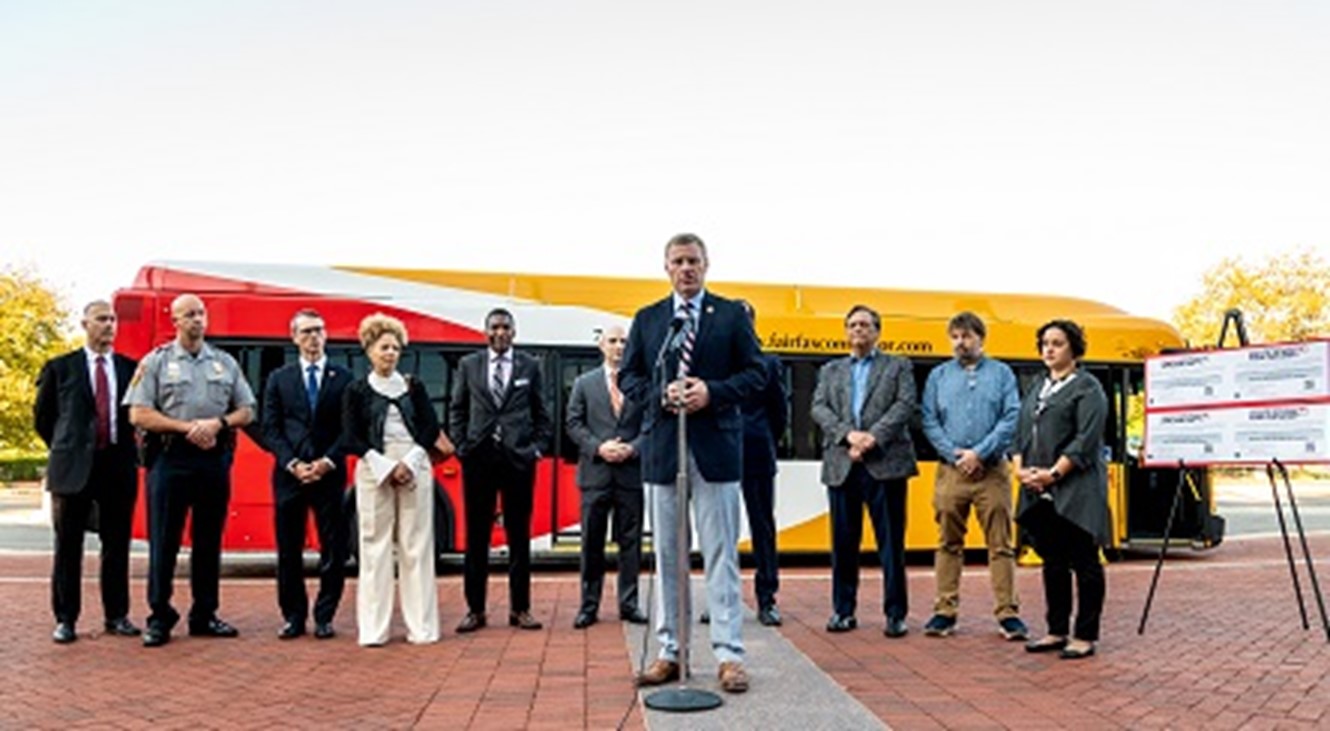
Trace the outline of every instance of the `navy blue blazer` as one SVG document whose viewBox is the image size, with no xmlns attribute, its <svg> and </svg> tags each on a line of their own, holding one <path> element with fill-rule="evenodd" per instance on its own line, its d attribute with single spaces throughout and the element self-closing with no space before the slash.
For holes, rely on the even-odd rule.
<svg viewBox="0 0 1330 731">
<path fill-rule="evenodd" d="M 687 445 L 704 478 L 712 482 L 737 482 L 742 478 L 743 405 L 757 395 L 765 381 L 761 352 L 751 324 L 743 308 L 734 301 L 708 293 L 704 295 L 699 329 L 693 351 L 691 374 L 707 382 L 710 398 L 709 406 L 687 418 Z M 663 385 L 673 379 L 677 369 L 677 355 L 666 357 L 664 382 L 657 376 L 656 358 L 671 331 L 673 300 L 673 295 L 639 310 L 634 317 L 618 382 L 625 397 L 643 404 L 643 481 L 658 484 L 673 484 L 678 470 L 677 449 L 677 416 L 662 407 Z"/>
<path fill-rule="evenodd" d="M 283 366 L 270 374 L 265 384 L 260 419 L 264 445 L 274 456 L 273 487 L 278 500 L 298 494 L 302 484 L 286 469 L 292 459 L 308 462 L 327 457 L 335 464 L 335 471 L 324 478 L 341 487 L 346 485 L 345 459 L 346 453 L 342 438 L 342 408 L 345 388 L 354 380 L 350 371 L 340 366 L 327 363 L 313 414 L 309 407 L 301 361 Z"/>
<path fill-rule="evenodd" d="M 780 359 L 776 355 L 762 354 L 761 359 L 766 377 L 764 386 L 757 396 L 743 406 L 744 424 L 744 475 L 755 477 L 771 477 L 777 473 L 777 460 L 776 445 L 786 428 L 788 419 L 788 401 L 784 381 L 784 370 Z"/>
</svg>

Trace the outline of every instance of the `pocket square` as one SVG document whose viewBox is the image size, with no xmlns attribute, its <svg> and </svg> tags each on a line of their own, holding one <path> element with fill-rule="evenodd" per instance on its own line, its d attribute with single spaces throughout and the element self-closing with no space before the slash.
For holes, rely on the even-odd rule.
<svg viewBox="0 0 1330 731">
<path fill-rule="evenodd" d="M 513 380 L 513 387 L 521 387 L 525 386 L 529 384 L 529 379 L 525 378 L 519 378 Z"/>
</svg>

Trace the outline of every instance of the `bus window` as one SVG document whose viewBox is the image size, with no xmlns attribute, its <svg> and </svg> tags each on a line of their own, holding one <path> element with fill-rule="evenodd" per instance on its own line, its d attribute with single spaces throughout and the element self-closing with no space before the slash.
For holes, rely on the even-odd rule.
<svg viewBox="0 0 1330 731">
<path fill-rule="evenodd" d="M 792 436 L 785 451 L 779 455 L 782 459 L 821 460 L 821 432 L 812 418 L 811 412 L 813 397 L 822 360 L 800 358 L 788 360 L 789 384 L 791 401 L 790 416 L 790 432 Z"/>
<path fill-rule="evenodd" d="M 579 456 L 579 448 L 563 427 L 563 418 L 566 414 L 566 408 L 574 381 L 580 375 L 601 365 L 604 357 L 597 351 L 565 351 L 558 354 L 559 371 L 557 379 L 552 379 L 547 376 L 547 380 L 555 381 L 557 385 L 559 400 L 551 404 L 551 418 L 558 422 L 555 431 L 560 435 L 557 453 L 562 460 L 576 463 Z M 559 408 L 555 408 L 554 404 L 558 404 Z"/>
</svg>

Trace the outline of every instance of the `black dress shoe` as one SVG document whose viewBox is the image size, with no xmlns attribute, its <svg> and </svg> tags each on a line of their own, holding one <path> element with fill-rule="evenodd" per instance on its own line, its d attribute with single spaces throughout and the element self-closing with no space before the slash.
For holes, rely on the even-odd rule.
<svg viewBox="0 0 1330 731">
<path fill-rule="evenodd" d="M 317 639 L 329 639 L 335 636 L 336 632 L 331 622 L 316 622 L 314 633 L 314 637 Z"/>
<path fill-rule="evenodd" d="M 578 613 L 573 624 L 574 629 L 584 629 L 596 623 L 598 619 L 595 613 L 583 610 Z"/>
<path fill-rule="evenodd" d="M 468 612 L 463 619 L 457 626 L 455 631 L 460 634 L 473 632 L 486 626 L 486 616 L 482 613 L 472 613 Z"/>
<path fill-rule="evenodd" d="M 765 626 L 782 626 L 782 617 L 777 607 L 773 604 L 759 609 L 758 616 L 759 623 Z"/>
<path fill-rule="evenodd" d="M 52 637 L 53 641 L 58 644 L 68 644 L 77 640 L 77 635 L 73 623 L 67 622 L 59 622 L 53 632 Z"/>
<path fill-rule="evenodd" d="M 537 620 L 527 611 L 510 613 L 509 620 L 509 625 L 525 630 L 539 630 L 543 627 L 542 623 Z"/>
<path fill-rule="evenodd" d="M 224 638 L 232 638 L 237 637 L 239 633 L 237 629 L 221 619 L 215 617 L 202 624 L 191 624 L 189 631 L 189 636 Z"/>
<path fill-rule="evenodd" d="M 1066 660 L 1073 660 L 1091 657 L 1095 654 L 1095 645 L 1092 643 L 1082 648 L 1064 647 L 1059 653 L 1059 658 Z"/>
<path fill-rule="evenodd" d="M 837 614 L 833 614 L 826 626 L 826 631 L 834 633 L 841 633 L 853 630 L 857 627 L 857 621 L 855 617 L 851 616 L 844 616 Z"/>
<path fill-rule="evenodd" d="M 648 618 L 637 606 L 627 610 L 621 610 L 619 616 L 620 620 L 633 624 L 644 625 L 648 623 Z"/>
<path fill-rule="evenodd" d="M 1046 637 L 1041 639 L 1029 642 L 1025 646 L 1026 651 L 1032 653 L 1044 653 L 1055 652 L 1063 650 L 1067 645 L 1068 640 L 1064 637 Z"/>
<path fill-rule="evenodd" d="M 305 626 L 303 622 L 287 621 L 278 633 L 279 639 L 288 640 L 299 637 L 305 634 Z"/>
<path fill-rule="evenodd" d="M 143 643 L 144 647 L 160 647 L 170 642 L 170 630 L 162 628 L 150 626 L 143 632 Z"/>
<path fill-rule="evenodd" d="M 900 638 L 905 636 L 908 632 L 907 624 L 903 618 L 897 619 L 892 619 L 888 618 L 884 631 L 884 635 L 889 638 Z"/>
<path fill-rule="evenodd" d="M 115 620 L 105 621 L 104 628 L 106 633 L 112 635 L 128 637 L 139 636 L 142 631 L 137 627 L 126 617 L 122 617 Z"/>
</svg>

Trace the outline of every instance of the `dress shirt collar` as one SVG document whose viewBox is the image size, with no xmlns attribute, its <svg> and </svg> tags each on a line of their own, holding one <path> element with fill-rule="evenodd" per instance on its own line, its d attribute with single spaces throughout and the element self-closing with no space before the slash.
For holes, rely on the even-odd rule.
<svg viewBox="0 0 1330 731">
<path fill-rule="evenodd" d="M 98 357 L 104 357 L 108 367 L 113 361 L 113 350 L 109 349 L 104 353 L 99 353 L 93 350 L 89 347 L 85 345 L 83 349 L 90 367 L 95 367 L 96 361 Z"/>
<path fill-rule="evenodd" d="M 307 373 L 311 365 L 315 367 L 320 374 L 326 369 L 327 359 L 326 355 L 322 356 L 316 361 L 311 362 L 305 359 L 302 354 L 299 359 L 300 361 L 301 373 Z"/>
</svg>

